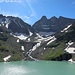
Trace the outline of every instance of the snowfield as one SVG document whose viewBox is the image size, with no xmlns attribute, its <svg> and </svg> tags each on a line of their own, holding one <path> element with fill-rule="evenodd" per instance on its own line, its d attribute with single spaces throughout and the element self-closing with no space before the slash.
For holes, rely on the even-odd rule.
<svg viewBox="0 0 75 75">
<path fill-rule="evenodd" d="M 33 45 L 33 48 L 31 49 L 32 51 L 37 50 L 35 49 L 41 45 L 41 42 L 37 43 L 34 47 Z"/>
<path fill-rule="evenodd" d="M 22 47 L 21 45 L 21 49 L 24 51 L 25 50 L 23 45 Z"/>
<path fill-rule="evenodd" d="M 10 55 L 8 56 L 3 58 L 3 59 L 5 62 L 9 60 L 8 59 L 12 56 Z"/>
<path fill-rule="evenodd" d="M 75 47 L 70 47 L 74 42 L 69 41 L 67 44 L 68 45 L 66 49 L 64 50 L 67 52 L 73 54 L 75 53 Z"/>
<path fill-rule="evenodd" d="M 66 48 L 65 51 L 72 54 L 75 53 L 75 48 L 73 47 L 68 47 L 70 48 Z"/>
<path fill-rule="evenodd" d="M 15 37 L 19 38 L 21 40 L 26 40 L 28 37 L 26 34 L 16 33 L 15 34 L 9 33 Z"/>
<path fill-rule="evenodd" d="M 72 25 L 72 24 L 68 26 L 61 31 L 62 32 L 69 32 L 67 31 Z"/>
<path fill-rule="evenodd" d="M 33 34 L 30 30 L 29 33 L 31 37 Z"/>
<path fill-rule="evenodd" d="M 46 44 L 48 45 L 57 39 L 55 37 L 54 35 L 52 38 L 51 36 L 51 40 Z"/>
<path fill-rule="evenodd" d="M 17 39 L 17 43 L 19 43 L 19 39 Z"/>
</svg>

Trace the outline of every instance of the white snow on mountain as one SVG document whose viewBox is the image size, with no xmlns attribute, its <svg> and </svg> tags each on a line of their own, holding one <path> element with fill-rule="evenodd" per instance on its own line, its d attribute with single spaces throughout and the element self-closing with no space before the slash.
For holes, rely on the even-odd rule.
<svg viewBox="0 0 75 75">
<path fill-rule="evenodd" d="M 8 30 L 9 23 L 6 23 L 6 27 Z"/>
<path fill-rule="evenodd" d="M 75 53 L 75 47 L 69 47 L 65 49 L 65 51 L 72 54 Z"/>
<path fill-rule="evenodd" d="M 36 33 L 37 37 L 41 39 L 43 38 L 40 34 Z"/>
<path fill-rule="evenodd" d="M 41 45 L 41 42 L 39 42 L 34 46 L 33 46 L 32 50 L 31 48 L 32 51 L 37 50 L 35 49 Z"/>
<path fill-rule="evenodd" d="M 55 37 L 54 35 L 52 38 L 51 36 L 51 40 L 46 44 L 48 45 L 57 39 Z"/>
<path fill-rule="evenodd" d="M 73 25 L 71 24 L 69 25 L 60 32 L 67 32 L 65 31 L 69 32 L 67 30 Z"/>
<path fill-rule="evenodd" d="M 19 43 L 19 39 L 17 39 L 17 43 Z"/>
<path fill-rule="evenodd" d="M 36 61 L 39 61 L 37 59 L 31 56 L 31 53 L 38 48 L 41 44 L 41 42 L 38 42 L 37 44 L 33 46 L 33 48 L 28 51 L 30 52 L 27 52 L 28 56 L 32 59 Z"/>
<path fill-rule="evenodd" d="M 5 26 L 7 29 L 9 24 L 10 23 L 9 18 L 5 18 L 0 18 L 0 24 L 1 22 L 0 26 Z M 6 20 L 4 21 L 3 19 L 4 19 Z"/>
<path fill-rule="evenodd" d="M 23 45 L 22 47 L 21 45 L 21 49 L 24 51 L 25 50 Z"/>
<path fill-rule="evenodd" d="M 67 44 L 68 45 L 66 49 L 65 47 L 65 51 L 69 53 L 73 53 L 71 54 L 75 53 L 75 47 L 70 47 L 74 42 L 69 41 Z"/>
<path fill-rule="evenodd" d="M 44 50 L 46 49 L 45 47 Z"/>
<path fill-rule="evenodd" d="M 16 34 L 9 33 L 15 37 L 19 38 L 21 40 L 26 40 L 29 36 L 25 34 L 19 33 L 14 33 Z"/>
<path fill-rule="evenodd" d="M 31 37 L 33 34 L 30 30 L 29 33 Z"/>
<path fill-rule="evenodd" d="M 75 63 L 75 61 L 72 60 L 74 59 L 70 59 L 67 61 L 74 63 Z"/>
<path fill-rule="evenodd" d="M 42 42 L 40 43 L 48 41 L 54 38 L 54 36 L 51 36 L 43 37 L 37 33 L 36 32 L 37 36 L 35 38 L 35 42 Z"/>
<path fill-rule="evenodd" d="M 11 55 L 8 56 L 3 58 L 3 59 L 5 62 L 8 61 L 11 56 Z"/>
<path fill-rule="evenodd" d="M 70 46 L 75 42 L 73 42 L 69 41 L 68 44 Z"/>
<path fill-rule="evenodd" d="M 30 38 L 28 38 L 28 42 L 30 42 Z"/>
</svg>

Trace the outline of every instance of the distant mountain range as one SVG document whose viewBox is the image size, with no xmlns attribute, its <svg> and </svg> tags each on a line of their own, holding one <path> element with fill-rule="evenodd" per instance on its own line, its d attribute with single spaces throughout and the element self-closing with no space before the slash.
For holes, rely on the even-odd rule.
<svg viewBox="0 0 75 75">
<path fill-rule="evenodd" d="M 75 60 L 75 47 L 74 49 L 75 45 L 75 19 L 68 18 L 60 16 L 59 18 L 58 18 L 54 16 L 52 18 L 48 19 L 44 16 L 38 21 L 33 24 L 35 25 L 32 25 L 32 26 L 24 22 L 21 18 L 10 16 L 3 16 L 1 13 L 0 18 L 0 61 L 7 61 L 24 60 L 37 60 L 35 61 L 40 60 L 56 60 L 60 61 L 65 60 L 70 61 Z"/>
</svg>

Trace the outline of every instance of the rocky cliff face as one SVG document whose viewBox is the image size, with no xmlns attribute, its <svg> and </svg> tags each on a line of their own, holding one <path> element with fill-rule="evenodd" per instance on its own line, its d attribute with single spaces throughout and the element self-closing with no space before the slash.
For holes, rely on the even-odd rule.
<svg viewBox="0 0 75 75">
<path fill-rule="evenodd" d="M 30 32 L 34 33 L 34 29 L 28 24 L 26 23 L 21 19 L 17 17 L 7 16 L 8 17 L 1 15 L 0 16 L 0 26 L 3 26 L 7 28 L 10 32 L 15 33 L 20 33 L 24 34 L 29 35 L 29 31 Z"/>
<path fill-rule="evenodd" d="M 75 19 L 72 19 L 60 16 L 59 18 L 58 18 L 54 16 L 49 19 L 46 18 L 46 16 L 43 16 L 40 20 L 34 23 L 33 27 L 36 31 L 41 32 L 58 32 L 59 31 L 70 24 L 72 24 L 75 20 Z"/>
</svg>

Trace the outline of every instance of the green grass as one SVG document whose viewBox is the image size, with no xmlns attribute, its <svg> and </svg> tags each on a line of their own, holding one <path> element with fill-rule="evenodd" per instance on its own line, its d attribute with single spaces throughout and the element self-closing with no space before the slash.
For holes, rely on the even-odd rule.
<svg viewBox="0 0 75 75">
<path fill-rule="evenodd" d="M 49 48 L 49 52 L 44 55 L 44 58 L 45 60 L 50 60 L 54 58 L 60 57 L 60 55 L 64 54 L 65 53 L 64 50 L 66 46 L 65 46 L 65 43 L 64 42 L 61 42 L 59 43 L 60 44 L 55 47 L 55 44 L 54 44 L 55 42 L 50 45 L 51 48 L 51 45 L 53 46 L 53 44 L 54 44 L 55 49 Z M 57 44 L 57 43 L 56 44 Z"/>
<path fill-rule="evenodd" d="M 23 57 L 21 53 L 19 52 L 14 54 L 13 54 L 10 59 L 10 61 L 15 61 L 18 60 L 16 61 L 22 60 L 22 56 Z"/>
</svg>

